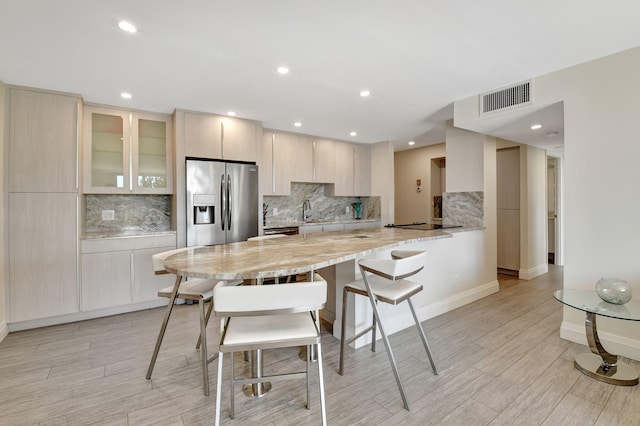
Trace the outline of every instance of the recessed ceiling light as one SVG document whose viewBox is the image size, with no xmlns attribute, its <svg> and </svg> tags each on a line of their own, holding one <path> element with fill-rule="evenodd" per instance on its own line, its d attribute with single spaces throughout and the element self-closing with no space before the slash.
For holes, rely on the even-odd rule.
<svg viewBox="0 0 640 426">
<path fill-rule="evenodd" d="M 288 74 L 289 72 L 289 68 L 285 66 L 280 66 L 277 68 L 277 72 L 280 74 Z"/>
<path fill-rule="evenodd" d="M 296 127 L 301 127 L 302 125 L 302 123 L 300 122 L 295 122 L 294 125 Z"/>
<path fill-rule="evenodd" d="M 231 116 L 235 116 L 236 114 L 236 112 L 234 111 L 229 111 L 228 110 L 227 115 Z"/>
<path fill-rule="evenodd" d="M 357 132 L 353 131 L 351 131 L 350 134 L 350 136 L 357 136 Z"/>
<path fill-rule="evenodd" d="M 126 21 L 123 20 L 118 23 L 118 27 L 122 30 L 126 32 L 132 33 L 136 33 L 137 32 L 137 28 L 133 23 Z"/>
<path fill-rule="evenodd" d="M 531 130 L 535 130 L 539 129 L 543 127 L 541 124 L 533 124 L 530 128 Z"/>
<path fill-rule="evenodd" d="M 133 96 L 129 93 L 123 92 L 120 96 L 124 99 L 131 99 L 132 97 Z"/>
<path fill-rule="evenodd" d="M 363 90 L 360 92 L 360 96 L 362 97 L 366 97 L 370 96 L 370 91 L 368 90 Z"/>
<path fill-rule="evenodd" d="M 413 146 L 414 144 L 415 146 L 415 142 L 413 141 L 409 141 L 408 144 L 409 145 Z"/>
</svg>

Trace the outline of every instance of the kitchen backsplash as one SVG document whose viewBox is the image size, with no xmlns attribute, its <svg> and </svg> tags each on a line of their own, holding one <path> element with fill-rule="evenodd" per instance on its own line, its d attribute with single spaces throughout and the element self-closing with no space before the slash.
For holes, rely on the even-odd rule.
<svg viewBox="0 0 640 426">
<path fill-rule="evenodd" d="M 170 230 L 171 224 L 171 195 L 85 195 L 85 233 L 106 232 L 128 232 L 132 231 L 153 232 Z M 114 210 L 114 220 L 102 220 L 102 213 L 104 211 Z"/>
<path fill-rule="evenodd" d="M 447 192 L 443 194 L 443 223 L 446 225 L 461 225 L 468 228 L 481 229 L 484 227 L 484 194 L 481 190 L 474 192 Z"/>
<path fill-rule="evenodd" d="M 355 213 L 351 203 L 361 202 L 361 219 L 381 219 L 380 197 L 376 196 L 366 197 L 335 197 L 325 196 L 325 185 L 321 184 L 291 183 L 291 196 L 263 196 L 263 202 L 267 205 L 266 226 L 302 222 L 302 206 L 305 200 L 309 200 L 311 207 L 308 221 L 347 221 L 355 219 Z M 274 207 L 278 213 L 274 215 Z"/>
</svg>

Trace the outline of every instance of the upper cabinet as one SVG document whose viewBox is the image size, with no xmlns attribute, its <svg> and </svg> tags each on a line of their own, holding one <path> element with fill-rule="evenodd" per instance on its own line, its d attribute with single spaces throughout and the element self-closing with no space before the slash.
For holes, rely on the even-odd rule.
<svg viewBox="0 0 640 426">
<path fill-rule="evenodd" d="M 371 148 L 367 145 L 353 145 L 354 149 L 354 163 L 353 167 L 354 177 L 353 195 L 358 196 L 368 196 L 372 195 L 371 188 L 372 175 L 371 164 Z"/>
<path fill-rule="evenodd" d="M 332 196 L 367 196 L 371 195 L 371 160 L 370 147 L 363 145 L 335 142 L 335 178 Z"/>
<path fill-rule="evenodd" d="M 164 114 L 155 114 L 112 109 L 94 106 L 86 106 L 84 116 L 84 193 L 107 193 L 168 194 L 173 193 L 172 164 L 172 117 Z"/>
<path fill-rule="evenodd" d="M 8 129 L 9 151 L 9 192 L 78 192 L 78 117 L 81 113 L 81 98 L 69 95 L 65 95 L 18 88 L 9 88 L 9 112 Z"/>
<path fill-rule="evenodd" d="M 336 171 L 334 183 L 334 191 L 333 195 L 338 196 L 349 196 L 353 195 L 354 189 L 354 146 L 348 143 L 336 142 L 335 145 L 335 167 Z"/>
<path fill-rule="evenodd" d="M 329 195 L 338 196 L 369 196 L 371 192 L 371 158 L 370 147 L 366 145 L 360 145 L 324 139 L 315 139 L 311 137 L 292 133 L 265 131 L 263 137 L 263 157 L 261 167 L 262 190 L 264 195 L 290 195 L 290 183 L 294 182 L 334 184 Z"/>
<path fill-rule="evenodd" d="M 335 142 L 330 140 L 318 139 L 313 141 L 313 181 L 321 183 L 330 183 L 334 182 L 336 167 L 334 163 L 335 146 Z"/>
<path fill-rule="evenodd" d="M 228 117 L 202 113 L 184 112 L 184 154 L 189 157 L 210 158 L 238 161 L 257 162 L 259 126 L 256 122 Z"/>
</svg>

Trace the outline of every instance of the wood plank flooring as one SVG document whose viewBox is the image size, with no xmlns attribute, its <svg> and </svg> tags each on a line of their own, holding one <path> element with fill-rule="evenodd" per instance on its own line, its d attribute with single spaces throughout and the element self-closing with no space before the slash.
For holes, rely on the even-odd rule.
<svg viewBox="0 0 640 426">
<path fill-rule="evenodd" d="M 528 282 L 501 275 L 499 293 L 423 323 L 441 374 L 434 376 L 413 328 L 390 337 L 413 411 L 404 411 L 382 343 L 375 354 L 367 347 L 347 350 L 345 377 L 337 375 L 339 342 L 326 331 L 323 341 L 328 420 L 333 425 L 640 425 L 640 387 L 617 387 L 590 379 L 573 368 L 573 356 L 588 348 L 559 339 L 562 308 L 551 294 L 562 285 L 562 268 L 552 267 L 549 273 Z M 194 350 L 198 331 L 198 313 L 196 305 L 182 305 L 175 308 L 151 381 L 145 380 L 145 373 L 164 312 L 163 308 L 10 334 L 0 345 L 0 425 L 208 425 L 213 423 L 217 363 L 210 364 L 211 397 L 203 397 L 198 350 Z M 304 381 L 277 382 L 269 394 L 254 401 L 236 391 L 236 420 L 228 419 L 229 394 L 227 362 L 223 392 L 222 424 L 313 425 L 320 423 L 316 373 L 314 368 L 310 411 L 304 409 Z M 295 348 L 265 353 L 265 373 L 303 367 Z M 216 346 L 216 327 L 210 326 L 209 346 L 212 354 Z M 236 363 L 237 374 L 248 368 L 239 356 Z M 625 360 L 635 368 L 640 368 L 640 362 Z"/>
</svg>

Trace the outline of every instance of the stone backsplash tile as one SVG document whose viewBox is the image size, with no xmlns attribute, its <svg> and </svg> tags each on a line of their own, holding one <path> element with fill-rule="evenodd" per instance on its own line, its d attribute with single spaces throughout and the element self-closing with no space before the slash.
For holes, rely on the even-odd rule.
<svg viewBox="0 0 640 426">
<path fill-rule="evenodd" d="M 443 224 L 448 225 L 461 225 L 468 228 L 477 228 L 479 229 L 484 227 L 484 194 L 481 190 L 474 192 L 448 192 L 443 194 Z"/>
<path fill-rule="evenodd" d="M 310 222 L 319 221 L 346 221 L 353 220 L 355 215 L 352 203 L 361 202 L 361 219 L 379 219 L 381 215 L 380 197 L 375 196 L 367 197 L 333 197 L 325 195 L 325 184 L 291 183 L 291 196 L 263 196 L 263 202 L 267 205 L 266 226 L 275 223 L 279 224 L 286 223 L 297 223 L 302 221 L 302 206 L 305 200 L 309 200 L 311 205 Z M 273 213 L 275 207 L 278 212 L 275 216 Z"/>
<path fill-rule="evenodd" d="M 153 232 L 170 230 L 171 224 L 171 195 L 85 195 L 85 233 L 108 232 L 126 232 L 130 231 Z M 102 210 L 113 210 L 115 214 L 115 220 L 102 220 Z"/>
</svg>

